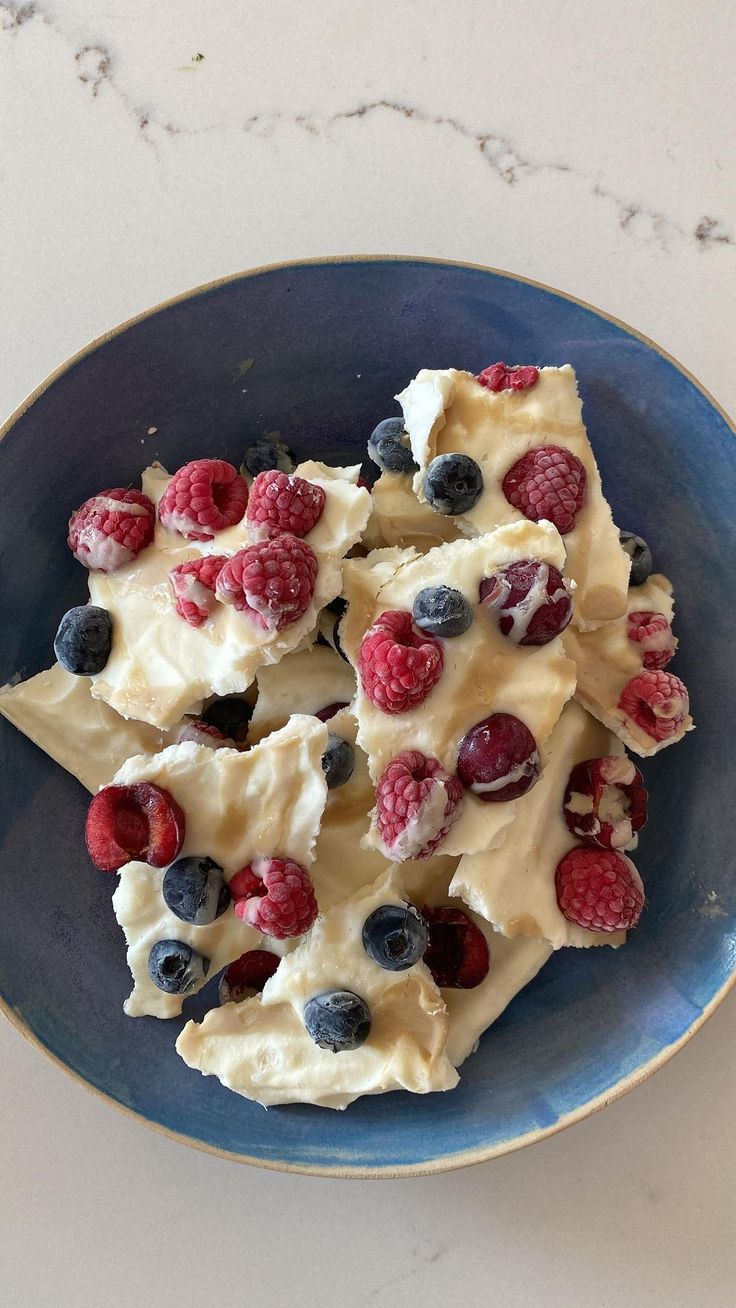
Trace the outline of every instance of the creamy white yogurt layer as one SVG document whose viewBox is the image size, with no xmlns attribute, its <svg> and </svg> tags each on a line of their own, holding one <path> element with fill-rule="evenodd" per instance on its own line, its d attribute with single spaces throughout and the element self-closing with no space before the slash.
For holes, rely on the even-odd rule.
<svg viewBox="0 0 736 1308">
<path fill-rule="evenodd" d="M 287 655 L 277 664 L 264 666 L 257 675 L 258 697 L 248 732 L 248 743 L 254 743 L 285 723 L 293 713 L 315 714 L 334 703 L 350 703 L 355 695 L 356 680 L 353 668 L 331 649 L 321 645 L 313 645 L 304 650 Z"/>
<path fill-rule="evenodd" d="M 587 473 L 586 499 L 572 531 L 565 536 L 568 575 L 578 583 L 574 621 L 582 630 L 593 628 L 624 613 L 630 561 L 620 544 L 610 509 L 602 493 L 599 472 L 583 424 L 575 374 L 569 364 L 559 368 L 542 368 L 537 383 L 527 390 L 492 393 L 467 372 L 450 369 L 439 371 L 424 368 L 397 398 L 403 409 L 406 428 L 419 470 L 414 479 L 414 489 L 420 501 L 424 501 L 424 477 L 433 457 L 457 451 L 471 456 L 481 467 L 485 489 L 473 509 L 454 520 L 467 535 L 475 536 L 502 524 L 524 520 L 521 512 L 510 505 L 502 491 L 502 479 L 514 463 L 532 448 L 551 444 L 566 447 L 580 459 Z"/>
<path fill-rule="evenodd" d="M 417 497 L 413 490 L 411 474 L 384 472 L 374 484 L 372 493 L 373 511 L 362 541 L 370 550 L 387 546 L 414 547 L 421 553 L 445 542 L 462 538 L 463 533 L 456 519 L 439 514 Z"/>
<path fill-rule="evenodd" d="M 167 729 L 205 697 L 245 691 L 262 665 L 277 662 L 286 653 L 308 643 L 320 609 L 340 593 L 342 556 L 359 540 L 371 512 L 369 492 L 355 485 L 360 468 L 334 469 L 310 461 L 298 467 L 297 473 L 325 489 L 326 499 L 322 517 L 305 539 L 317 556 L 319 565 L 312 602 L 302 618 L 277 632 L 259 628 L 231 605 L 218 604 L 205 624 L 195 629 L 176 613 L 168 576 L 173 567 L 207 553 L 232 554 L 249 543 L 246 521 L 218 534 L 209 542 L 191 542 L 157 524 L 154 540 L 133 562 L 114 573 L 89 573 L 90 600 L 111 612 L 113 623 L 113 646 L 106 668 L 92 679 L 92 696 L 103 700 L 121 714 Z M 165 470 L 153 466 L 143 474 L 143 491 L 157 502 L 170 479 Z"/>
</svg>

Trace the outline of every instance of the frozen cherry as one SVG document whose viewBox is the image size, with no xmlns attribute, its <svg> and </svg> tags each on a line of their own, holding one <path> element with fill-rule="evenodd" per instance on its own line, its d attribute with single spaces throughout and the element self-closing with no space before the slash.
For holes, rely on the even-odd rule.
<svg viewBox="0 0 736 1308">
<path fill-rule="evenodd" d="M 454 907 L 430 908 L 426 906 L 421 910 L 428 929 L 428 941 L 423 960 L 430 971 L 437 986 L 441 988 L 471 989 L 480 984 L 488 974 L 491 961 L 487 939 L 465 911 Z"/>
<path fill-rule="evenodd" d="M 563 807 L 565 821 L 572 834 L 608 849 L 622 849 L 630 845 L 635 834 L 645 825 L 647 818 L 647 794 L 640 771 L 626 755 L 619 755 L 586 760 L 577 764 L 571 771 L 564 796 Z"/>
<path fill-rule="evenodd" d="M 508 565 L 481 581 L 479 592 L 480 601 L 498 615 L 498 624 L 502 633 L 515 643 L 524 646 L 540 646 L 546 644 L 562 632 L 570 621 L 573 609 L 571 590 L 559 570 L 550 564 L 536 560 L 523 560 Z"/>
<path fill-rule="evenodd" d="M 526 725 L 518 718 L 511 714 L 500 712 L 491 715 L 474 726 L 459 743 L 457 774 L 465 786 L 483 802 L 502 802 L 515 799 L 529 791 L 539 778 L 541 765 L 536 741 Z"/>
</svg>

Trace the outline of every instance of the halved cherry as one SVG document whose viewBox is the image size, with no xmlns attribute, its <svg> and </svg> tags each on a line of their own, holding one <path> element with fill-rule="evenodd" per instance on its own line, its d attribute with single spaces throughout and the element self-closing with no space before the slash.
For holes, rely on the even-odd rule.
<svg viewBox="0 0 736 1308">
<path fill-rule="evenodd" d="M 428 928 L 428 944 L 422 959 L 430 971 L 437 986 L 441 988 L 471 989 L 480 984 L 488 974 L 491 962 L 487 939 L 465 911 L 454 907 L 444 907 L 432 908 L 425 906 L 420 910 Z"/>
<path fill-rule="evenodd" d="M 243 954 L 226 968 L 219 982 L 219 998 L 221 1005 L 230 1002 L 239 1002 L 262 991 L 268 979 L 275 973 L 281 958 L 270 951 L 260 950 L 250 950 Z"/>
<path fill-rule="evenodd" d="M 563 801 L 563 813 L 568 828 L 572 834 L 608 849 L 623 849 L 630 845 L 634 836 L 646 823 L 648 794 L 643 784 L 642 774 L 626 755 L 589 759 L 577 764 L 570 773 Z"/>
<path fill-rule="evenodd" d="M 93 799 L 87 813 L 85 836 L 88 852 L 94 864 L 103 871 L 116 871 L 130 860 L 140 860 L 156 867 L 165 867 L 177 857 L 182 847 L 185 831 L 185 814 L 169 792 L 152 783 L 143 782 L 128 786 L 115 784 L 104 787 Z"/>
</svg>

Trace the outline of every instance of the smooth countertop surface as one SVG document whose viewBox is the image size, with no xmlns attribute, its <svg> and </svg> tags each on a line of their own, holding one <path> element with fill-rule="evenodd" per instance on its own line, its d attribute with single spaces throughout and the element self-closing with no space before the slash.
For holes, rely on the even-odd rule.
<svg viewBox="0 0 736 1308">
<path fill-rule="evenodd" d="M 376 0 L 369 6 L 334 0 L 163 1 L 156 7 L 138 0 L 0 0 L 0 418 L 8 414 L 51 369 L 97 334 L 160 300 L 214 277 L 271 261 L 345 252 L 420 254 L 486 263 L 550 283 L 625 319 L 675 354 L 732 414 L 736 409 L 733 355 L 736 254 L 735 150 L 731 116 L 736 16 L 717 0 L 679 0 L 678 5 L 478 0 Z M 88 1307 L 104 1301 L 135 1306 L 178 1298 L 240 1306 L 254 1295 L 277 1308 L 464 1303 L 599 1308 L 734 1303 L 736 1000 L 732 996 L 674 1061 L 636 1092 L 594 1118 L 523 1153 L 448 1176 L 400 1182 L 336 1182 L 256 1171 L 186 1149 L 120 1115 L 78 1087 L 0 1022 L 0 1167 L 7 1189 L 0 1226 L 0 1278 L 8 1304 Z"/>
</svg>

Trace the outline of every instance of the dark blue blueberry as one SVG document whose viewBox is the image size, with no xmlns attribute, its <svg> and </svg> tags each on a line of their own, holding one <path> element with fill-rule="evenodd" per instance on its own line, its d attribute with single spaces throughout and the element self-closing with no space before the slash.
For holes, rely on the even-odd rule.
<svg viewBox="0 0 736 1308">
<path fill-rule="evenodd" d="M 112 621 L 109 612 L 103 608 L 88 604 L 70 609 L 61 619 L 54 641 L 54 652 L 59 663 L 70 673 L 89 676 L 101 672 L 107 664 L 112 644 Z"/>
<path fill-rule="evenodd" d="M 356 1049 L 364 1043 L 370 1033 L 371 1025 L 370 1010 L 364 1000 L 352 992 L 345 990 L 331 990 L 319 994 L 308 1001 L 304 1009 L 304 1023 L 309 1034 L 316 1044 L 335 1053 Z"/>
<path fill-rule="evenodd" d="M 345 784 L 350 778 L 354 769 L 354 751 L 349 742 L 340 736 L 330 733 L 328 737 L 328 746 L 322 757 L 322 766 L 325 776 L 328 789 L 335 789 Z"/>
<path fill-rule="evenodd" d="M 253 711 L 253 706 L 243 699 L 231 697 L 214 701 L 201 715 L 201 719 L 217 728 L 227 738 L 241 744 L 246 740 L 248 728 Z"/>
<path fill-rule="evenodd" d="M 241 468 L 242 472 L 254 477 L 263 472 L 275 469 L 289 474 L 293 472 L 295 467 L 295 462 L 291 451 L 276 432 L 268 432 L 256 440 L 246 449 Z"/>
<path fill-rule="evenodd" d="M 471 604 L 459 590 L 445 586 L 427 587 L 419 592 L 414 601 L 413 608 L 413 616 L 415 623 L 423 630 L 438 637 L 456 637 L 468 630 L 473 620 L 473 612 Z"/>
<path fill-rule="evenodd" d="M 411 905 L 383 905 L 370 914 L 363 925 L 362 940 L 365 951 L 373 961 L 383 968 L 393 971 L 405 970 L 420 961 L 427 947 L 428 933 L 426 923 L 416 908 Z"/>
<path fill-rule="evenodd" d="M 163 898 L 170 911 L 181 920 L 198 926 L 210 924 L 226 910 L 231 900 L 230 892 L 224 880 L 222 868 L 208 856 L 186 856 L 178 859 L 170 865 L 164 876 L 162 887 Z"/>
<path fill-rule="evenodd" d="M 326 607 L 340 619 L 343 617 L 347 610 L 348 605 L 346 599 L 342 596 L 336 596 Z"/>
<path fill-rule="evenodd" d="M 210 966 L 210 960 L 201 955 L 189 945 L 181 941 L 168 939 L 155 942 L 149 954 L 148 969 L 151 980 L 161 990 L 170 994 L 185 994 L 205 979 Z"/>
<path fill-rule="evenodd" d="M 342 618 L 342 613 L 335 613 L 329 605 L 320 615 L 319 622 L 319 631 L 317 643 L 330 646 L 344 661 L 349 662 L 343 649 L 339 634 L 339 628 Z"/>
<path fill-rule="evenodd" d="M 625 551 L 631 558 L 631 568 L 629 580 L 629 585 L 634 587 L 642 585 L 649 577 L 653 568 L 653 560 L 650 548 L 644 539 L 630 532 L 621 530 L 619 534 L 620 543 Z"/>
<path fill-rule="evenodd" d="M 398 473 L 407 473 L 416 471 L 417 467 L 410 449 L 402 417 L 386 418 L 376 426 L 368 441 L 368 454 L 372 461 L 382 470 Z"/>
<path fill-rule="evenodd" d="M 452 516 L 469 512 L 477 502 L 483 490 L 483 477 L 479 465 L 469 456 L 459 453 L 449 453 L 435 458 L 430 464 L 424 479 L 424 494 L 430 506 L 443 515 Z"/>
</svg>

